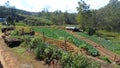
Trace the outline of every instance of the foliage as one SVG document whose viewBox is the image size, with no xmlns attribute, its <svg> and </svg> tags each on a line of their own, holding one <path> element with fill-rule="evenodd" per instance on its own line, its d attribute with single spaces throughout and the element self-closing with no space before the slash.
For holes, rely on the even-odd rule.
<svg viewBox="0 0 120 68">
<path fill-rule="evenodd" d="M 61 63 L 63 68 L 97 68 L 95 67 L 99 68 L 100 67 L 99 63 L 97 66 L 94 62 L 90 61 L 88 60 L 90 59 L 88 59 L 82 55 L 80 54 L 75 54 L 67 53 L 63 53 L 62 56 Z M 96 61 L 96 63 L 97 63 L 97 62 Z M 93 66 L 93 64 L 94 64 L 94 65 Z"/>
<path fill-rule="evenodd" d="M 80 46 L 80 47 L 86 50 L 87 51 L 89 52 L 87 53 L 95 57 L 100 55 L 98 50 L 94 49 L 96 48 L 91 46 L 91 45 L 84 43 Z"/>
<path fill-rule="evenodd" d="M 85 30 L 89 27 L 92 27 L 90 22 L 92 14 L 91 10 L 90 10 L 88 5 L 82 0 L 80 0 L 78 3 L 79 6 L 77 8 L 78 12 L 77 21 L 80 25 L 83 30 Z"/>
<path fill-rule="evenodd" d="M 19 22 L 14 24 L 17 26 L 26 26 L 26 24 L 22 22 Z"/>
<path fill-rule="evenodd" d="M 119 21 L 120 23 L 119 17 L 120 19 L 120 12 L 119 14 L 120 10 L 119 8 L 120 6 L 120 2 L 117 0 L 110 0 L 110 2 L 105 6 L 97 10 L 95 10 L 89 9 L 89 6 L 83 1 L 85 0 L 80 0 L 78 3 L 79 6 L 77 7 L 78 13 L 77 17 L 77 21 L 80 25 L 83 30 L 90 28 L 104 29 L 105 30 L 115 32 L 120 32 L 120 27 L 119 29 L 120 24 Z"/>
<path fill-rule="evenodd" d="M 110 1 L 106 6 L 102 8 L 97 11 L 97 17 L 100 19 L 96 20 L 99 22 L 96 24 L 99 24 L 98 28 L 100 29 L 104 29 L 108 31 L 119 32 L 120 32 L 120 27 L 119 29 L 120 23 L 119 25 L 120 19 L 119 21 L 120 15 L 119 11 L 120 12 L 119 6 L 120 8 L 120 2 L 117 0 L 110 0 Z"/>
<path fill-rule="evenodd" d="M 24 25 L 26 26 L 16 26 L 15 29 L 21 33 L 23 31 L 25 33 L 29 33 L 33 31 L 33 30 L 31 26 Z"/>
<path fill-rule="evenodd" d="M 88 46 L 87 44 L 86 49 L 88 52 L 89 53 L 93 56 L 95 56 L 93 57 L 99 56 L 99 51 L 95 49 L 96 48 L 89 45 Z"/>
<path fill-rule="evenodd" d="M 76 19 L 76 13 L 69 13 L 66 11 L 67 12 L 62 12 L 57 10 L 53 12 L 49 12 L 48 9 L 44 9 L 40 12 L 31 12 L 23 10 L 18 9 L 14 7 L 10 6 L 10 8 L 8 8 L 5 6 L 0 6 L 0 11 L 1 15 L 0 13 L 0 18 L 6 18 L 8 14 L 9 15 L 13 16 L 16 22 L 20 21 L 24 21 L 24 23 L 26 23 L 28 25 L 36 25 L 36 26 L 40 25 L 38 26 L 43 25 L 52 25 L 50 24 L 54 25 L 53 24 L 57 25 L 70 24 L 75 24 L 76 22 L 75 17 Z"/>
<path fill-rule="evenodd" d="M 38 17 L 43 18 L 49 20 L 53 22 L 53 24 L 58 25 L 71 24 L 75 24 L 76 23 L 75 16 L 76 18 L 76 13 L 70 13 L 66 12 L 68 11 L 64 12 L 57 10 L 53 12 L 49 12 L 48 9 L 43 9 L 43 11 L 38 13 Z"/>
<path fill-rule="evenodd" d="M 8 25 L 11 25 L 15 26 L 15 24 L 13 18 L 11 16 L 7 16 L 6 20 Z"/>
<path fill-rule="evenodd" d="M 89 28 L 88 33 L 89 36 L 93 35 L 94 33 L 95 35 L 96 30 L 92 28 Z"/>
<path fill-rule="evenodd" d="M 61 64 L 63 68 L 71 68 L 69 67 L 78 68 L 82 68 L 80 67 L 89 68 L 97 68 L 95 67 L 99 68 L 100 67 L 99 63 L 96 62 L 96 64 L 92 61 L 83 56 L 84 55 L 79 54 L 75 54 L 69 53 L 57 48 L 56 47 L 45 43 L 40 40 L 38 39 L 40 38 L 28 38 L 32 40 L 28 41 L 31 43 L 27 43 L 28 48 L 33 49 L 35 54 L 36 58 L 37 59 L 45 61 L 46 64 L 49 64 L 54 60 L 60 61 L 60 65 Z M 31 48 L 31 46 L 33 46 L 35 47 L 33 47 Z M 30 46 L 28 45 L 32 45 Z"/>
<path fill-rule="evenodd" d="M 47 19 L 36 17 L 27 17 L 24 21 L 25 23 L 32 26 L 45 25 L 51 25 L 52 23 L 53 22 Z"/>
<path fill-rule="evenodd" d="M 82 41 L 81 41 L 77 38 L 68 33 L 63 30 L 56 29 L 52 28 L 48 29 L 50 28 L 34 28 L 34 31 L 38 32 L 42 32 L 40 33 L 44 32 L 46 36 L 56 39 L 61 39 L 62 36 L 64 39 L 70 38 L 71 40 L 72 38 L 71 43 L 72 43 L 76 45 L 76 46 L 80 46 L 82 43 Z"/>
<path fill-rule="evenodd" d="M 99 58 L 109 63 L 111 63 L 111 62 L 107 56 L 100 56 Z"/>
<path fill-rule="evenodd" d="M 13 36 L 18 36 L 16 35 L 20 36 L 21 32 L 20 34 L 20 31 L 16 30 L 14 30 L 10 32 L 10 35 Z"/>
</svg>

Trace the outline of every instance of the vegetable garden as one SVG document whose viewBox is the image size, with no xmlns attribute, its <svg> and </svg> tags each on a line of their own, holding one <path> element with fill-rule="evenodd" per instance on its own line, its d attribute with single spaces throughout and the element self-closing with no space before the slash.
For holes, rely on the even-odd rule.
<svg viewBox="0 0 120 68">
<path fill-rule="evenodd" d="M 87 68 L 91 67 L 93 68 L 97 67 L 99 68 L 100 66 L 98 62 L 94 62 L 90 59 L 86 58 L 86 57 L 79 53 L 74 53 L 74 54 L 66 50 L 58 48 L 59 47 L 53 46 L 57 44 L 52 44 L 54 45 L 47 43 L 50 39 L 51 42 L 53 40 L 63 41 L 63 45 L 65 40 L 66 41 L 69 43 L 73 44 L 79 48 L 82 48 L 86 50 L 87 51 L 86 55 L 87 54 L 94 56 L 99 56 L 99 54 L 98 50 L 94 49 L 96 48 L 92 46 L 83 41 L 80 40 L 80 39 L 66 31 L 60 29 L 54 28 L 37 27 L 31 28 L 27 29 L 27 28 L 28 27 L 24 28 L 25 32 L 29 32 L 29 29 L 33 29 L 36 33 L 40 33 L 41 35 L 38 36 L 34 35 L 21 35 L 21 32 L 18 30 L 22 30 L 20 28 L 16 28 L 18 29 L 10 32 L 12 33 L 10 33 L 12 37 L 21 38 L 24 42 L 19 46 L 25 48 L 27 52 L 33 53 L 33 54 L 37 60 L 40 60 L 45 62 L 45 64 L 50 65 L 52 64 L 50 63 L 56 63 L 57 65 L 62 67 L 63 68 L 71 68 L 69 67 L 77 68 L 82 67 L 80 68 L 84 68 L 88 67 Z M 101 59 L 108 61 L 109 63 L 108 58 L 101 57 L 103 58 Z M 44 38 L 45 36 L 46 40 L 44 42 Z M 81 34 L 83 33 L 77 33 L 81 35 Z M 83 37 L 85 34 L 82 35 Z M 54 43 L 56 41 L 53 41 L 53 42 Z M 43 33 L 43 37 L 42 35 Z M 95 40 L 97 40 L 96 38 Z M 87 35 L 86 36 L 87 38 Z M 88 37 L 89 39 L 89 36 Z M 47 40 L 48 38 L 48 41 Z"/>
<path fill-rule="evenodd" d="M 98 62 L 95 62 L 87 58 L 81 54 L 77 53 L 78 54 L 73 54 L 62 50 L 52 45 L 47 44 L 43 42 L 42 41 L 40 38 L 36 37 L 32 38 L 34 37 L 28 36 L 24 36 L 24 43 L 23 43 L 25 48 L 30 50 L 31 52 L 32 50 L 35 55 L 36 59 L 41 60 L 46 62 L 44 63 L 50 65 L 50 64 L 55 61 L 54 60 L 58 61 L 56 62 L 57 66 L 58 64 L 63 68 L 72 68 L 70 67 L 75 68 L 94 68 L 98 67 L 99 68 L 100 66 Z"/>
<path fill-rule="evenodd" d="M 82 41 L 70 34 L 63 30 L 51 28 L 34 28 L 35 33 L 36 32 L 40 32 L 40 33 L 44 32 L 45 36 L 50 37 L 56 39 L 63 40 L 67 40 L 69 42 L 74 44 L 75 46 L 86 49 L 88 52 L 89 53 L 93 56 L 98 56 L 99 54 L 99 52 L 92 46 Z"/>
</svg>

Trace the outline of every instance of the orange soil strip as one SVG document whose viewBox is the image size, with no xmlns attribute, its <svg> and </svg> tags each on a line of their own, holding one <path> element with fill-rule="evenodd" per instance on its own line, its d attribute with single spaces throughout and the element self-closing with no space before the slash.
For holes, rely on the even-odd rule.
<svg viewBox="0 0 120 68">
<path fill-rule="evenodd" d="M 14 56 L 13 58 L 13 54 L 10 52 L 9 51 L 9 50 L 6 46 L 6 45 L 1 37 L 0 38 L 0 58 L 1 64 L 2 64 L 4 68 L 19 68 L 19 64 L 18 66 L 19 62 L 18 64 L 18 58 L 17 60 Z"/>
</svg>

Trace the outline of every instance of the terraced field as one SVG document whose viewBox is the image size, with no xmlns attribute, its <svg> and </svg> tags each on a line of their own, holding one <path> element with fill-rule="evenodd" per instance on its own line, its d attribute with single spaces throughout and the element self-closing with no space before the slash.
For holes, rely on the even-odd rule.
<svg viewBox="0 0 120 68">
<path fill-rule="evenodd" d="M 89 44 L 90 44 L 96 48 L 98 51 L 99 49 L 99 52 L 103 55 L 107 55 L 105 56 L 109 57 L 110 60 L 114 61 L 119 64 L 120 64 L 120 55 L 116 54 L 109 50 L 108 50 L 101 45 L 94 42 L 78 34 L 72 32 L 66 31 L 69 33 L 79 38 L 79 39 L 84 41 L 88 43 Z M 97 40 L 97 39 L 96 38 L 96 40 Z"/>
<path fill-rule="evenodd" d="M 75 45 L 76 46 L 81 48 L 82 46 L 86 45 L 87 50 L 90 54 L 94 56 L 98 55 L 98 51 L 92 46 L 82 41 L 76 37 L 75 37 L 72 35 L 63 30 L 51 28 L 34 28 L 34 31 L 37 32 L 43 33 L 44 31 L 45 36 L 56 39 L 61 40 L 66 40 L 71 43 Z"/>
<path fill-rule="evenodd" d="M 99 37 L 95 36 L 97 37 L 93 36 L 89 36 L 86 34 L 80 32 L 76 34 L 80 34 L 79 35 L 91 40 L 92 41 L 99 44 L 105 48 L 115 53 L 120 54 L 120 43 L 119 42 L 115 42 L 109 41 L 103 38 Z M 118 41 L 119 41 L 119 40 L 118 39 Z"/>
</svg>

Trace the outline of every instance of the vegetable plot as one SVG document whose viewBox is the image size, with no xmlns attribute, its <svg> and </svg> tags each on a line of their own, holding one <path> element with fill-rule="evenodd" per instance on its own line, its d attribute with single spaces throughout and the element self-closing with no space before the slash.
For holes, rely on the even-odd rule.
<svg viewBox="0 0 120 68">
<path fill-rule="evenodd" d="M 38 32 L 42 32 L 40 33 L 44 32 L 45 36 L 50 37 L 55 39 L 64 40 L 66 39 L 68 42 L 72 43 L 78 47 L 80 47 L 85 44 L 86 46 L 85 47 L 90 54 L 94 56 L 98 56 L 99 54 L 99 53 L 95 48 L 84 42 L 80 40 L 72 35 L 68 33 L 63 30 L 50 28 L 34 28 L 34 31 Z"/>
<path fill-rule="evenodd" d="M 37 37 L 32 38 L 32 37 L 26 37 L 28 36 L 24 37 L 24 39 L 28 39 L 29 38 L 29 41 L 25 41 L 26 47 L 32 51 L 33 51 L 33 52 L 35 55 L 36 59 L 41 60 L 45 62 L 45 64 L 46 64 L 50 65 L 53 61 L 56 65 L 57 64 L 61 65 L 62 68 L 100 68 L 100 64 L 97 62 L 91 60 L 87 58 L 81 54 L 77 53 L 78 54 L 74 54 L 67 52 L 55 47 L 55 46 L 50 45 L 45 43 L 41 41 L 42 40 Z M 55 59 L 57 62 L 54 62 Z M 29 42 L 31 43 L 28 43 Z"/>
<path fill-rule="evenodd" d="M 78 34 L 93 41 L 99 44 L 100 44 L 105 48 L 114 52 L 118 54 L 120 54 L 120 46 L 119 45 L 114 43 L 114 42 L 106 40 L 103 38 L 98 37 L 94 36 L 89 36 L 86 34 L 79 32 Z"/>
</svg>

